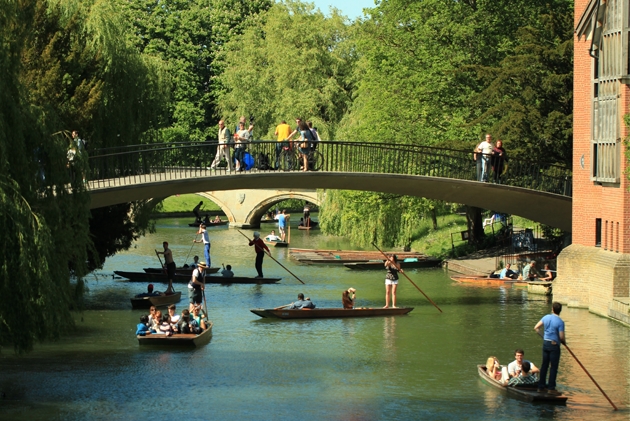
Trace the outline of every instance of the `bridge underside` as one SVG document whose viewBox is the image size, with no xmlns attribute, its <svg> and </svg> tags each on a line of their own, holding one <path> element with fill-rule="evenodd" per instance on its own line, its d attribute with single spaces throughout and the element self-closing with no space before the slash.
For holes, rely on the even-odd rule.
<svg viewBox="0 0 630 421">
<path fill-rule="evenodd" d="M 519 216 L 562 229 L 568 232 L 572 231 L 572 201 L 569 197 L 527 189 L 472 181 L 423 176 L 369 173 L 313 172 L 296 173 L 264 173 L 182 177 L 167 179 L 164 174 L 151 174 L 156 181 L 146 180 L 136 183 L 132 179 L 114 187 L 91 187 L 91 209 L 127 202 L 188 193 L 249 189 L 324 189 L 372 191 L 429 198 L 455 203 L 459 203 Z"/>
</svg>

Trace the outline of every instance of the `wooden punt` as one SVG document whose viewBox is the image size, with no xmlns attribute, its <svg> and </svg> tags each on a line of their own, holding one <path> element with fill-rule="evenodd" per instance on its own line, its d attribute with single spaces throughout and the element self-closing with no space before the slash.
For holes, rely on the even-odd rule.
<svg viewBox="0 0 630 421">
<path fill-rule="evenodd" d="M 555 404 L 565 404 L 569 397 L 561 395 L 555 395 L 541 392 L 537 392 L 537 386 L 505 386 L 488 375 L 485 365 L 477 365 L 479 375 L 484 382 L 498 389 L 505 391 L 507 395 L 516 398 L 531 402 L 537 402 Z"/>
<path fill-rule="evenodd" d="M 493 278 L 478 276 L 451 276 L 452 280 L 459 283 L 465 283 L 478 285 L 495 286 L 510 285 L 518 283 L 518 281 L 511 279 L 507 279 Z"/>
<path fill-rule="evenodd" d="M 283 247 L 285 248 L 289 246 L 289 243 L 285 241 L 270 241 L 264 240 L 265 244 L 275 247 Z"/>
<path fill-rule="evenodd" d="M 409 314 L 414 308 L 403 307 L 401 308 L 357 308 L 353 309 L 333 308 L 326 308 L 304 309 L 295 310 L 283 309 L 250 309 L 251 312 L 261 317 L 266 318 L 295 319 L 308 319 L 331 318 L 366 317 L 392 316 Z"/>
<path fill-rule="evenodd" d="M 207 344 L 211 340 L 212 334 L 213 322 L 209 321 L 209 326 L 205 331 L 198 335 L 194 334 L 176 334 L 167 337 L 163 334 L 152 334 L 144 336 L 137 335 L 139 345 L 164 346 L 166 347 L 171 346 L 193 347 Z"/>
<path fill-rule="evenodd" d="M 151 296 L 141 297 L 132 297 L 131 300 L 132 309 L 139 309 L 150 308 L 151 306 L 162 307 L 178 303 L 181 299 L 181 292 L 175 292 L 174 294 L 166 295 Z"/>
<path fill-rule="evenodd" d="M 161 268 L 143 268 L 144 273 L 158 274 L 162 274 L 166 275 L 166 270 Z M 187 274 L 187 276 L 191 276 L 192 272 L 195 269 L 191 267 L 182 267 L 180 268 L 176 268 L 176 274 Z M 208 274 L 217 273 L 220 268 L 216 267 L 209 267 L 211 268 L 206 268 L 205 273 Z"/>
<path fill-rule="evenodd" d="M 228 284 L 242 283 L 245 284 L 257 284 L 274 283 L 278 282 L 281 278 L 265 278 L 243 277 L 236 277 L 228 278 L 220 276 L 205 275 L 205 283 Z M 168 281 L 165 274 L 155 274 L 139 272 L 114 271 L 115 274 L 124 278 L 131 282 L 160 282 L 164 283 Z M 176 273 L 173 280 L 176 283 L 189 282 L 191 278 L 191 274 L 178 274 Z"/>
<path fill-rule="evenodd" d="M 409 262 L 399 261 L 397 263 L 402 269 L 435 267 L 440 265 L 443 261 L 439 259 L 429 258 L 425 259 L 419 259 L 416 261 Z M 348 263 L 344 263 L 344 267 L 353 270 L 385 270 L 384 265 L 384 260 L 379 260 L 377 261 L 362 262 Z"/>
<path fill-rule="evenodd" d="M 378 251 L 333 250 L 308 249 L 294 248 L 290 248 L 290 256 L 302 263 L 311 264 L 333 264 L 356 263 L 362 263 L 372 261 L 379 261 L 383 262 L 384 256 Z M 397 252 L 388 251 L 384 253 L 389 255 L 396 254 L 400 262 L 408 258 L 414 258 L 420 260 L 424 260 L 430 257 L 419 252 Z"/>
</svg>

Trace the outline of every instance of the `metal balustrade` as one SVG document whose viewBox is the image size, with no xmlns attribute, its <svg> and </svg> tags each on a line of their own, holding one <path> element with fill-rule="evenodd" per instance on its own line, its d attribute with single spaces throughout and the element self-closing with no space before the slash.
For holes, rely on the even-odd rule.
<svg viewBox="0 0 630 421">
<path fill-rule="evenodd" d="M 435 147 L 401 144 L 331 141 L 320 141 L 316 149 L 323 157 L 322 172 L 379 173 L 437 177 L 462 180 L 477 181 L 477 169 L 472 152 Z M 89 159 L 89 189 L 93 189 L 172 179 L 210 176 L 214 173 L 209 168 L 215 156 L 218 144 L 214 142 L 196 142 L 192 143 L 176 143 L 137 145 L 96 150 Z M 511 155 L 507 172 L 501 176 L 501 184 L 568 196 L 572 194 L 572 174 L 570 169 L 558 165 L 522 159 Z M 255 141 L 248 144 L 247 151 L 256 162 L 250 172 L 277 172 L 274 168 L 277 141 Z M 255 168 L 260 153 L 268 155 L 272 169 Z M 288 173 L 301 171 L 297 168 L 283 172 Z M 219 169 L 216 173 L 225 174 L 226 169 Z M 248 172 L 237 174 L 243 176 Z M 292 146 L 297 147 L 297 141 Z"/>
</svg>

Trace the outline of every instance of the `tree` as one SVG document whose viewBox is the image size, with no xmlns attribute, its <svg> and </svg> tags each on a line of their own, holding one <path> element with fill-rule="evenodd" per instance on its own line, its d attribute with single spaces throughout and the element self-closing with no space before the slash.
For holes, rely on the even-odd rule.
<svg viewBox="0 0 630 421">
<path fill-rule="evenodd" d="M 11 1 L 0 0 L 0 114 L 0 220 L 3 236 L 0 253 L 0 346 L 11 345 L 18 352 L 28 352 L 36 340 L 55 339 L 75 325 L 70 310 L 78 309 L 83 290 L 82 278 L 89 270 L 86 261 L 99 262 L 98 255 L 90 238 L 89 223 L 89 199 L 81 176 L 87 172 L 87 156 L 79 153 L 71 164 L 68 159 L 69 131 L 76 128 L 90 134 L 88 139 L 98 144 L 117 144 L 119 134 L 139 137 L 154 124 L 156 116 L 151 113 L 161 108 L 159 63 L 140 55 L 127 43 L 129 36 L 113 5 L 99 2 L 61 3 L 32 0 Z"/>
<path fill-rule="evenodd" d="M 215 108 L 214 101 L 219 89 L 215 77 L 222 72 L 222 64 L 216 58 L 230 39 L 242 32 L 259 13 L 267 9 L 271 4 L 271 0 L 194 0 L 190 1 L 172 0 L 161 1 L 149 0 L 134 0 L 122 2 L 124 13 L 133 24 L 136 35 L 134 41 L 138 49 L 146 54 L 155 55 L 168 64 L 168 71 L 173 83 L 173 91 L 168 112 L 168 124 L 160 132 L 160 139 L 165 142 L 178 141 L 204 141 L 216 134 Z"/>
<path fill-rule="evenodd" d="M 292 0 L 274 5 L 239 36 L 232 39 L 220 56 L 224 69 L 217 79 L 222 89 L 217 98 L 219 116 L 230 121 L 237 121 L 240 115 L 255 116 L 257 138 L 272 139 L 275 127 L 282 120 L 290 121 L 299 116 L 312 121 L 324 139 L 334 139 L 338 123 L 347 110 L 351 100 L 353 85 L 350 78 L 355 56 L 349 40 L 350 33 L 344 18 L 334 10 L 329 18 L 313 10 L 313 5 Z"/>
</svg>

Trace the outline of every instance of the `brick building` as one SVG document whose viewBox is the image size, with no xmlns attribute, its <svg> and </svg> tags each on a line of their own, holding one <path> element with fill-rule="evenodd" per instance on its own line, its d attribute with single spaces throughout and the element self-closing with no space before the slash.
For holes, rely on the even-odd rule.
<svg viewBox="0 0 630 421">
<path fill-rule="evenodd" d="M 627 169 L 626 149 L 624 143 L 630 132 L 623 119 L 630 114 L 630 55 L 629 30 L 630 0 L 575 0 L 574 69 L 574 111 L 572 244 L 557 257 L 559 274 L 554 290 L 554 300 L 573 306 L 586 308 L 595 313 L 630 323 L 629 305 L 630 253 L 630 196 Z"/>
</svg>

